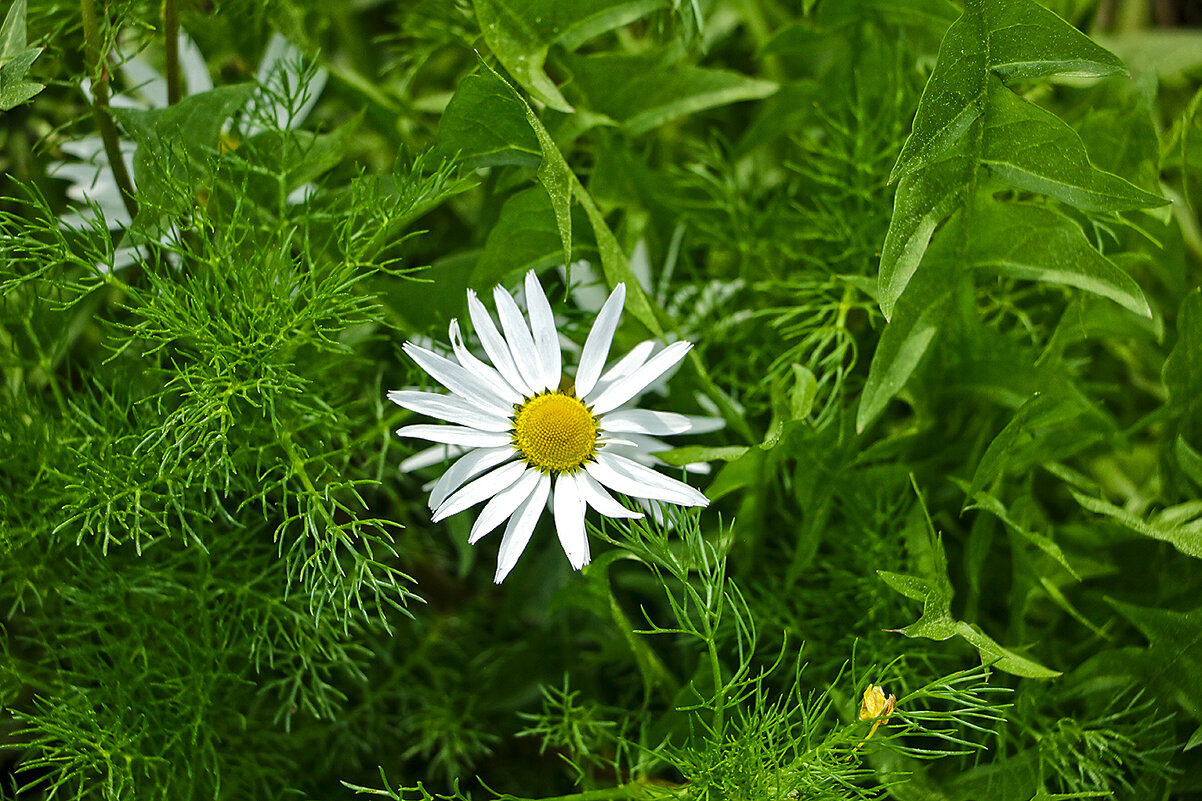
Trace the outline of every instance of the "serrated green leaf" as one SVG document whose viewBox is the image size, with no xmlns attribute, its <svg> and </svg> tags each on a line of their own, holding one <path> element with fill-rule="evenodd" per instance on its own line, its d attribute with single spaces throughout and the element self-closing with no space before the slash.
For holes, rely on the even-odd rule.
<svg viewBox="0 0 1202 801">
<path fill-rule="evenodd" d="M 620 124 L 631 134 L 638 135 L 678 118 L 701 110 L 743 101 L 764 98 L 777 90 L 777 84 L 748 77 L 735 72 L 687 65 L 666 63 L 663 57 L 654 55 L 604 53 L 590 56 L 573 56 L 565 59 L 565 64 L 573 76 L 571 87 L 583 96 L 583 104 Z"/>
<path fill-rule="evenodd" d="M 568 4 L 557 0 L 473 0 L 477 18 L 486 42 L 499 61 L 520 85 L 541 102 L 559 111 L 571 112 L 572 108 L 543 68 L 550 46 L 559 43 L 570 51 L 597 35 L 630 23 L 666 5 L 666 0 L 577 0 Z"/>
<path fill-rule="evenodd" d="M 1110 173 L 1128 177 L 1132 184 L 1153 195 L 1161 192 L 1160 169 L 1161 149 L 1154 110 L 1157 91 L 1157 76 L 1150 73 L 1124 84 L 1125 106 L 1093 109 L 1075 126 L 1095 166 Z M 1157 218 L 1167 225 L 1172 211 L 1165 206 Z"/>
<path fill-rule="evenodd" d="M 893 214 L 883 247 L 878 282 L 877 299 L 887 320 L 893 319 L 897 302 L 918 269 L 938 224 L 964 203 L 972 167 L 969 160 L 957 149 L 925 169 L 901 178 L 895 197 Z"/>
<path fill-rule="evenodd" d="M 455 155 L 469 167 L 484 167 L 510 165 L 522 167 L 536 167 L 542 162 L 542 150 L 537 137 L 526 119 L 523 105 L 512 89 L 493 74 L 487 73 L 469 75 L 460 83 L 442 115 L 438 128 L 439 150 L 448 155 Z"/>
<path fill-rule="evenodd" d="M 532 25 L 529 16 L 506 0 L 474 0 L 476 15 L 486 42 L 493 53 L 509 72 L 531 95 L 552 108 L 569 114 L 573 109 L 564 98 L 555 84 L 546 74 L 543 69 L 549 45 Z"/>
<path fill-rule="evenodd" d="M 1151 309 L 1141 289 L 1131 277 L 1092 246 L 1081 229 L 1073 220 L 1049 207 L 1022 203 L 999 203 L 987 198 L 979 198 L 974 217 L 976 223 L 970 243 L 969 257 L 971 266 L 1018 278 L 1075 287 L 1108 298 L 1136 313 L 1151 318 Z"/>
<path fill-rule="evenodd" d="M 1146 520 L 1135 514 L 1102 499 L 1089 496 L 1070 487 L 1069 492 L 1082 507 L 1092 512 L 1108 517 L 1135 532 L 1149 538 L 1169 543 L 1183 554 L 1202 560 L 1202 502 L 1190 502 L 1166 509 Z"/>
<path fill-rule="evenodd" d="M 1080 136 L 1069 126 L 1053 114 L 1021 98 L 995 78 L 988 80 L 989 104 L 981 161 L 996 178 L 1014 187 L 1047 195 L 1086 211 L 1122 211 L 1166 205 L 1167 200 L 1140 189 L 1121 177 L 1097 168 L 1091 164 Z"/>
<path fill-rule="evenodd" d="M 881 258 L 879 302 L 886 317 L 891 318 L 895 302 L 917 270 L 935 227 L 959 206 L 975 201 L 978 167 L 986 167 L 995 178 L 1017 188 L 1042 193 L 1087 211 L 1131 210 L 1165 205 L 1165 200 L 1091 164 L 1080 137 L 1061 120 L 1008 90 L 1002 80 L 1057 74 L 1101 76 L 1122 72 L 1121 62 L 1056 15 L 1031 0 L 973 0 L 944 36 L 937 65 L 924 89 L 910 134 L 889 178 L 902 180 Z M 965 239 L 975 235 L 975 226 L 960 233 Z M 1098 288 L 1115 289 L 1100 281 Z"/>
<path fill-rule="evenodd" d="M 1053 75 L 1087 77 L 1101 77 L 1126 74 L 1126 69 L 1121 60 L 1050 10 L 1030 0 L 987 0 L 985 13 L 989 23 L 989 68 L 1003 78 L 1024 78 Z"/>
<path fill-rule="evenodd" d="M 0 67 L 27 50 L 26 26 L 27 0 L 13 0 L 11 5 L 0 28 Z"/>
<path fill-rule="evenodd" d="M 950 27 L 941 43 L 936 66 L 924 89 L 916 114 L 912 132 L 906 141 L 889 178 L 891 183 L 929 165 L 953 147 L 985 109 L 985 85 L 988 57 L 985 47 L 984 20 L 967 11 Z"/>
<path fill-rule="evenodd" d="M 1202 725 L 1190 736 L 1182 750 L 1183 752 L 1187 752 L 1197 747 L 1202 744 Z"/>
<path fill-rule="evenodd" d="M 43 49 L 34 47 L 26 49 L 0 66 L 0 109 L 5 111 L 26 102 L 44 89 L 44 85 L 26 80 L 26 74 Z"/>
<path fill-rule="evenodd" d="M 882 580 L 893 589 L 906 597 L 924 603 L 920 620 L 898 631 L 908 637 L 919 637 L 940 641 L 959 636 L 978 650 L 983 662 L 993 664 L 1000 670 L 1028 678 L 1052 678 L 1060 674 L 1003 647 L 976 626 L 955 619 L 951 613 L 953 589 L 947 575 L 947 563 L 941 541 L 931 532 L 933 562 L 930 576 L 922 577 L 885 571 L 877 571 Z"/>
<path fill-rule="evenodd" d="M 1125 72 L 1122 62 L 1051 11 L 1030 0 L 984 0 L 968 4 L 964 13 L 948 30 L 941 44 L 937 64 L 924 90 L 911 133 L 889 179 L 893 181 L 922 168 L 947 151 L 986 110 L 989 77 L 1024 78 L 1061 74 L 1099 77 Z"/>
<path fill-rule="evenodd" d="M 1185 612 L 1138 606 L 1107 598 L 1108 602 L 1146 637 L 1150 644 L 1146 651 L 1139 652 L 1138 657 L 1143 680 L 1158 687 L 1163 697 L 1175 699 L 1185 707 L 1194 718 L 1202 719 L 1202 684 L 1197 680 L 1202 674 L 1202 607 Z"/>
</svg>

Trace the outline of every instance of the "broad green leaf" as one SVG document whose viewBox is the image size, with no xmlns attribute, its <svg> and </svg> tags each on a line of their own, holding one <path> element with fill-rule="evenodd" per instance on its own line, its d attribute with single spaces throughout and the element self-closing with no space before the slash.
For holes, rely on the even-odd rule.
<svg viewBox="0 0 1202 801">
<path fill-rule="evenodd" d="M 1073 129 L 1053 114 L 1021 98 L 995 78 L 988 81 L 989 112 L 987 116 L 981 160 L 995 177 L 1011 186 L 1048 195 L 1085 211 L 1123 211 L 1165 205 L 1167 200 L 1142 190 L 1120 177 L 1094 167 L 1090 162 L 1081 138 Z"/>
<path fill-rule="evenodd" d="M 540 101 L 559 111 L 568 112 L 573 110 L 543 68 L 550 45 L 559 43 L 570 51 L 603 32 L 626 25 L 666 5 L 666 0 L 574 0 L 566 3 L 559 0 L 474 0 L 476 15 L 487 45 L 518 83 Z"/>
<path fill-rule="evenodd" d="M 489 288 L 513 274 L 564 263 L 561 241 L 553 208 L 546 192 L 540 187 L 533 186 L 506 199 L 499 218 L 490 231 L 484 250 L 472 274 L 471 284 L 478 288 Z M 573 257 L 587 256 L 588 251 L 581 244 Z"/>
<path fill-rule="evenodd" d="M 948 302 L 954 287 L 950 262 L 933 256 L 924 270 L 909 285 L 896 305 L 895 312 L 881 336 L 871 362 L 868 377 L 862 392 L 856 418 L 856 430 L 860 434 L 881 414 L 890 400 L 901 390 L 922 360 L 948 314 Z"/>
<path fill-rule="evenodd" d="M 748 77 L 735 72 L 666 62 L 662 56 L 654 55 L 604 53 L 590 56 L 572 56 L 564 60 L 573 77 L 571 87 L 582 95 L 584 105 L 622 125 L 630 134 L 640 134 L 680 117 L 702 110 L 741 101 L 764 98 L 777 90 L 777 84 Z"/>
<path fill-rule="evenodd" d="M 898 631 L 908 637 L 920 637 L 940 641 L 959 636 L 978 650 L 983 662 L 993 664 L 1000 670 L 1028 678 L 1052 678 L 1060 674 L 1001 646 L 977 627 L 954 618 L 951 613 L 952 587 L 947 575 L 947 563 L 942 545 L 937 537 L 932 536 L 934 562 L 930 577 L 921 577 L 884 571 L 877 571 L 882 580 L 893 589 L 908 598 L 922 602 L 923 610 L 919 620 Z"/>
<path fill-rule="evenodd" d="M 1142 291 L 1133 279 L 1091 245 L 1078 225 L 1071 219 L 1048 207 L 1022 203 L 999 203 L 982 197 L 975 208 L 973 236 L 969 240 L 969 261 L 974 268 L 988 270 L 1018 278 L 1075 287 L 1110 299 L 1132 311 L 1150 318 L 1151 310 Z"/>
<path fill-rule="evenodd" d="M 563 264 L 570 262 L 572 249 L 571 196 L 572 176 L 566 162 L 530 107 L 500 75 L 483 63 L 484 72 L 469 77 L 462 82 L 449 104 L 439 128 L 439 152 L 445 157 L 456 156 L 470 165 L 537 167 L 537 177 L 551 202 L 560 238 Z"/>
<path fill-rule="evenodd" d="M 509 86 L 490 72 L 470 75 L 460 83 L 442 115 L 438 128 L 439 150 L 448 155 L 455 155 L 468 166 L 477 167 L 512 165 L 523 167 L 536 167 L 542 162 L 542 150 L 537 137 L 526 119 L 524 106 Z"/>
<path fill-rule="evenodd" d="M 1069 491 L 1077 502 L 1085 509 L 1112 519 L 1129 529 L 1149 538 L 1169 543 L 1182 553 L 1202 560 L 1202 501 L 1191 501 L 1165 509 L 1146 519 L 1102 499 L 1086 495 L 1070 487 Z"/>
</svg>

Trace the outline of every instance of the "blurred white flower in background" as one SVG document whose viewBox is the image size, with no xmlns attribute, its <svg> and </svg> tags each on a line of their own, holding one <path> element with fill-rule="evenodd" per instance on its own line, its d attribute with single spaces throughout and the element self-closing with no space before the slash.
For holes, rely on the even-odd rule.
<svg viewBox="0 0 1202 801">
<path fill-rule="evenodd" d="M 327 81 L 328 72 L 320 68 L 308 73 L 303 69 L 304 57 L 300 50 L 279 33 L 273 33 L 254 77 L 265 88 L 258 89 L 242 110 L 241 135 L 248 138 L 264 130 L 263 120 L 272 120 L 280 130 L 295 129 L 303 123 L 317 101 Z M 61 143 L 61 150 L 75 159 L 52 162 L 47 174 L 70 182 L 66 195 L 84 207 L 62 215 L 60 221 L 71 227 L 82 227 L 94 222 L 93 204 L 101 209 L 109 231 L 126 229 L 132 223 L 118 187 L 101 136 L 95 134 Z M 131 55 L 119 60 L 118 67 L 129 89 L 110 98 L 112 107 L 148 110 L 168 108 L 167 79 L 139 55 Z M 197 45 L 181 29 L 178 41 L 179 66 L 186 96 L 201 94 L 214 88 L 207 64 Z M 114 254 L 114 270 L 125 267 L 143 258 L 136 247 L 123 247 Z M 138 145 L 123 137 L 119 145 L 129 176 L 134 176 L 133 158 Z M 90 105 L 92 99 L 90 82 L 85 79 L 80 87 Z M 310 187 L 298 188 L 289 199 L 293 203 L 303 198 Z M 164 241 L 170 240 L 179 233 L 173 227 L 164 234 Z M 285 98 L 300 99 L 299 104 L 284 103 Z"/>
</svg>

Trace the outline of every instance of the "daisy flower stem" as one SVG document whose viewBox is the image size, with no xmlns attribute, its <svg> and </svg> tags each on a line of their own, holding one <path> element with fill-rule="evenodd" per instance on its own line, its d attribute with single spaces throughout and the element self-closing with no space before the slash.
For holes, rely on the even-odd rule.
<svg viewBox="0 0 1202 801">
<path fill-rule="evenodd" d="M 137 204 L 134 198 L 134 189 L 120 150 L 117 130 L 109 111 L 108 69 L 105 63 L 100 25 L 95 0 L 81 0 L 81 13 L 85 44 L 86 61 L 92 76 L 91 92 L 93 113 L 114 178 L 121 192 L 122 200 L 131 218 L 137 215 Z"/>
<path fill-rule="evenodd" d="M 165 75 L 167 86 L 167 99 L 168 105 L 174 105 L 181 99 L 182 95 L 179 56 L 179 18 L 176 0 L 163 0 L 162 13 L 164 25 L 166 68 Z"/>
</svg>

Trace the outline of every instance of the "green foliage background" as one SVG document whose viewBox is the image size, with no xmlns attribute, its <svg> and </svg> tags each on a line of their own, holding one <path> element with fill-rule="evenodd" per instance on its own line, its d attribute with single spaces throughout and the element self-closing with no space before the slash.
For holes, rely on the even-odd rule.
<svg viewBox="0 0 1202 801">
<path fill-rule="evenodd" d="M 1198 798 L 1202 791 L 1202 228 L 1202 31 L 1150 28 L 1148 4 L 1063 0 L 419 0 L 408 2 L 17 2 L 0 30 L 0 196 L 0 628 L 0 795 L 16 798 L 430 798 L 917 799 Z M 709 510 L 626 526 L 598 522 L 592 565 L 574 574 L 544 528 L 504 586 L 491 585 L 493 543 L 466 546 L 470 515 L 431 525 L 421 485 L 435 473 L 400 474 L 411 445 L 390 433 L 411 415 L 385 402 L 386 390 L 425 382 L 399 346 L 464 316 L 464 295 L 539 270 L 572 339 L 583 342 L 590 314 L 574 306 L 556 265 L 582 259 L 631 290 L 617 347 L 673 334 L 697 345 L 657 408 L 721 414 L 726 426 L 663 456 L 671 465 L 710 460 Z M 66 142 L 105 129 L 135 146 L 136 215 L 127 230 L 65 225 L 68 183 L 50 173 Z M 103 83 L 125 91 L 114 59 L 127 52 L 167 67 L 164 28 L 174 15 L 204 53 L 216 88 L 155 112 L 104 108 Z M 255 63 L 275 29 L 331 75 L 313 114 L 297 129 L 249 113 Z M 873 734 L 856 711 L 869 682 L 898 697 L 896 714 Z M 297 111 L 304 94 L 267 86 L 278 105 Z M 114 248 L 140 246 L 137 264 L 115 270 Z M 652 281 L 640 289 L 632 262 L 646 259 Z"/>
</svg>

